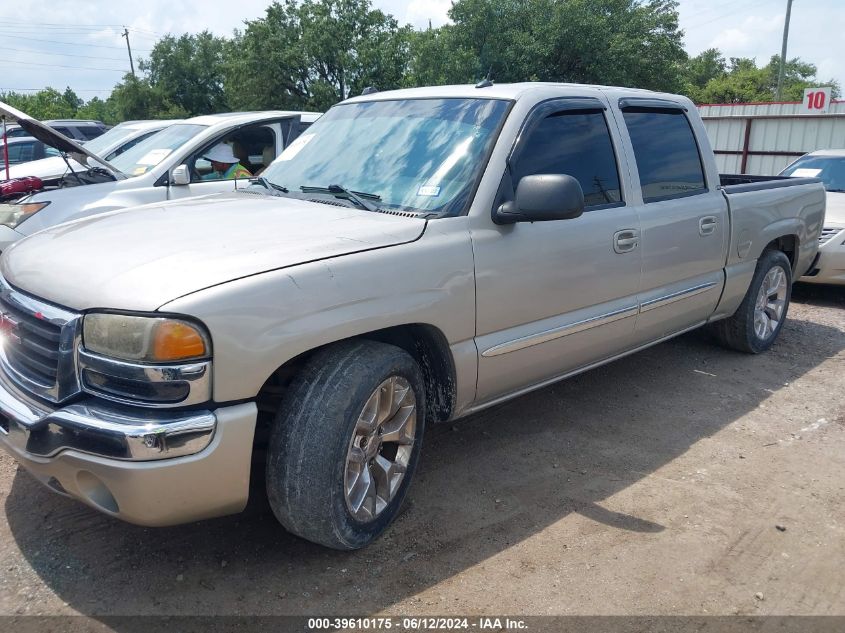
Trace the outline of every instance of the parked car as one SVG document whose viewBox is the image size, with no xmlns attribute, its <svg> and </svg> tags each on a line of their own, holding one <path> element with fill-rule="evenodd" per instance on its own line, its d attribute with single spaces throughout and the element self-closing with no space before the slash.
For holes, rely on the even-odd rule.
<svg viewBox="0 0 845 633">
<path fill-rule="evenodd" d="M 254 173 L 262 169 L 320 115 L 315 113 L 277 111 L 221 114 L 196 117 L 170 126 L 108 161 L 47 127 L 6 105 L 0 104 L 0 112 L 19 120 L 30 132 L 88 167 L 87 171 L 66 174 L 58 182 L 46 184 L 42 191 L 0 205 L 0 252 L 24 236 L 69 220 L 143 204 L 233 190 L 248 183 L 244 180 L 207 179 L 212 165 L 202 156 L 219 143 L 230 143 L 244 165 Z"/>
<path fill-rule="evenodd" d="M 819 254 L 818 259 L 807 273 L 800 278 L 800 282 L 845 285 L 845 149 L 815 151 L 801 157 L 786 168 L 780 175 L 798 177 L 816 177 L 822 181 L 827 193 L 827 209 L 824 226 L 819 237 Z"/>
<path fill-rule="evenodd" d="M 58 151 L 39 140 L 28 136 L 19 136 L 21 137 L 8 138 L 5 144 L 0 139 L 0 180 L 4 179 L 6 173 L 5 169 L 6 165 L 5 159 L 6 153 L 8 151 L 9 167 L 11 173 L 13 165 L 16 167 L 22 164 L 28 164 L 32 162 L 52 156 L 58 156 Z"/>
<path fill-rule="evenodd" d="M 720 177 L 698 110 L 686 97 L 630 89 L 529 82 L 513 85 L 447 86 L 368 94 L 336 105 L 283 152 L 253 185 L 236 192 L 150 205 L 51 227 L 14 245 L 0 257 L 2 324 L 7 343 L 0 350 L 0 443 L 42 483 L 112 516 L 144 525 L 168 525 L 242 511 L 247 502 L 252 464 L 263 469 L 270 506 L 283 526 L 306 539 L 337 549 L 358 549 L 376 538 L 396 516 L 417 465 L 425 425 L 459 418 L 709 323 L 726 346 L 754 354 L 770 348 L 784 326 L 793 278 L 803 274 L 816 256 L 826 197 L 817 178 Z"/>
<path fill-rule="evenodd" d="M 118 124 L 105 133 L 85 145 L 86 151 L 99 157 L 108 162 L 145 139 L 179 120 L 149 120 L 145 121 L 131 121 Z M 54 147 L 46 150 L 49 157 L 31 161 L 26 164 L 12 167 L 9 174 L 9 178 L 39 177 L 48 186 L 57 184 L 59 180 L 73 171 L 86 171 L 88 167 L 70 158 L 70 166 Z M 0 174 L 0 181 L 5 177 L 5 172 Z"/>
<path fill-rule="evenodd" d="M 109 128 L 103 122 L 95 120 L 69 119 L 61 119 L 57 120 L 45 120 L 42 123 L 63 135 L 76 141 L 81 144 L 96 138 L 105 133 Z M 26 129 L 18 125 L 7 127 L 7 137 L 11 138 L 25 136 L 29 135 Z"/>
</svg>

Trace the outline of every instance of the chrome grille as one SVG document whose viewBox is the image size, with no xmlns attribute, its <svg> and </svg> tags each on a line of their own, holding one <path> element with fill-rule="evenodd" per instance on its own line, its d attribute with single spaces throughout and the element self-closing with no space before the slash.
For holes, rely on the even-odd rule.
<svg viewBox="0 0 845 633">
<path fill-rule="evenodd" d="M 4 340 L 6 356 L 10 363 L 33 380 L 47 386 L 55 384 L 58 368 L 61 326 L 48 322 L 31 313 L 23 311 L 0 296 L 0 328 L 6 335 Z"/>
<path fill-rule="evenodd" d="M 825 243 L 831 239 L 841 231 L 844 229 L 837 227 L 824 227 L 821 232 L 819 239 L 819 243 L 820 245 Z"/>
<path fill-rule="evenodd" d="M 79 337 L 80 315 L 47 303 L 13 289 L 0 277 L 0 368 L 5 375 L 21 388 L 40 398 L 57 403 L 77 394 L 80 390 L 75 363 L 75 355 Z"/>
</svg>

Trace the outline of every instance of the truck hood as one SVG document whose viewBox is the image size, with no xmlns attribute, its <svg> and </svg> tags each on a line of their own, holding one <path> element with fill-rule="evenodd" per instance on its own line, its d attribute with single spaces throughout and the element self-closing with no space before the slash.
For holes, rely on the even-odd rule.
<svg viewBox="0 0 845 633">
<path fill-rule="evenodd" d="M 826 197 L 826 208 L 824 225 L 827 227 L 845 227 L 845 193 L 841 192 L 827 192 Z"/>
<path fill-rule="evenodd" d="M 82 146 L 48 126 L 5 103 L 0 102 L 0 116 L 5 117 L 7 125 L 17 123 L 31 136 L 60 151 L 67 154 L 76 161 L 88 167 L 95 166 L 88 161 L 90 160 L 113 174 L 117 178 L 126 178 L 125 174 L 115 168 L 102 158 L 86 149 Z"/>
<path fill-rule="evenodd" d="M 151 311 L 174 299 L 231 280 L 300 264 L 414 241 L 424 233 L 426 222 L 422 220 L 274 196 L 229 193 L 121 210 L 55 226 L 18 242 L 2 254 L 0 271 L 9 283 L 32 295 L 75 310 L 98 308 Z"/>
</svg>

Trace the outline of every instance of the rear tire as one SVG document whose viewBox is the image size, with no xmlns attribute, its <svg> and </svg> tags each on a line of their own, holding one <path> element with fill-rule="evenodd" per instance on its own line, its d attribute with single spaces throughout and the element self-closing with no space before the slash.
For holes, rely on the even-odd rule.
<svg viewBox="0 0 845 633">
<path fill-rule="evenodd" d="M 788 258 L 783 252 L 776 250 L 766 250 L 759 259 L 754 276 L 745 297 L 736 312 L 730 317 L 711 324 L 711 330 L 719 342 L 726 347 L 739 351 L 756 354 L 768 350 L 777 338 L 784 324 L 788 311 L 792 288 L 792 269 Z"/>
<path fill-rule="evenodd" d="M 366 546 L 380 535 L 397 515 L 411 481 L 420 453 L 425 416 L 425 389 L 421 371 L 412 357 L 399 347 L 373 341 L 351 341 L 333 345 L 316 353 L 299 373 L 287 391 L 276 417 L 269 442 L 266 475 L 268 500 L 275 515 L 285 528 L 303 538 L 335 549 L 352 550 Z"/>
</svg>

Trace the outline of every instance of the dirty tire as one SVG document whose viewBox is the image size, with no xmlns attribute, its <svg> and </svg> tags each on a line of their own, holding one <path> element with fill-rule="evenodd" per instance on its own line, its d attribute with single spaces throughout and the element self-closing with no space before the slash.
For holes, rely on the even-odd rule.
<svg viewBox="0 0 845 633">
<path fill-rule="evenodd" d="M 777 338 L 786 320 L 792 289 L 792 269 L 788 258 L 783 252 L 776 250 L 766 250 L 759 259 L 754 276 L 745 297 L 736 312 L 729 318 L 714 322 L 710 328 L 721 345 L 735 350 L 755 354 L 765 351 L 772 345 Z M 776 268 L 781 268 L 786 277 L 785 305 L 779 322 L 773 331 L 762 337 L 755 332 L 755 307 L 763 283 L 769 273 Z"/>
<path fill-rule="evenodd" d="M 420 454 L 425 416 L 425 389 L 421 371 L 414 359 L 405 351 L 392 345 L 364 340 L 339 343 L 318 351 L 302 369 L 287 390 L 276 417 L 269 442 L 266 473 L 268 499 L 275 516 L 287 530 L 310 541 L 340 550 L 353 550 L 366 546 L 380 535 L 397 515 L 411 481 Z M 372 520 L 364 521 L 355 518 L 348 508 L 345 491 L 345 478 L 347 453 L 360 416 L 371 395 L 386 380 L 394 376 L 405 379 L 416 395 L 416 422 L 411 453 L 404 476 L 391 501 Z"/>
</svg>

